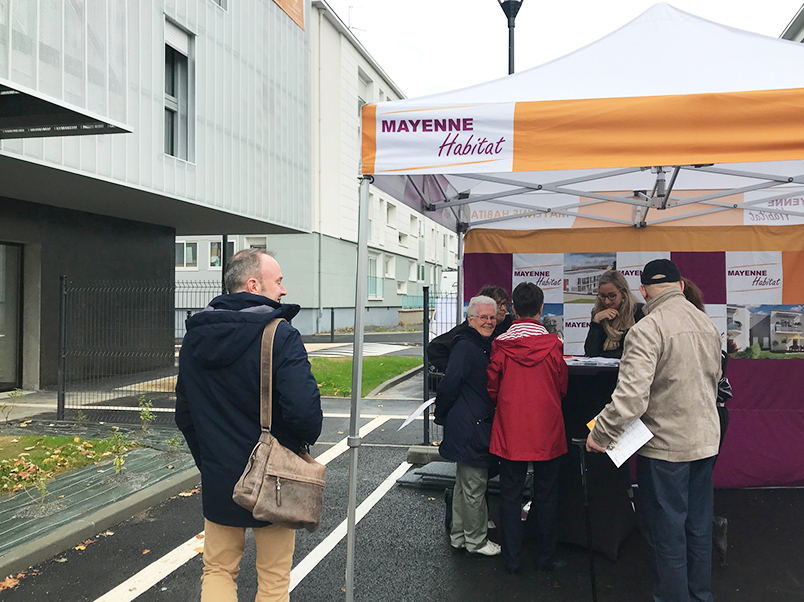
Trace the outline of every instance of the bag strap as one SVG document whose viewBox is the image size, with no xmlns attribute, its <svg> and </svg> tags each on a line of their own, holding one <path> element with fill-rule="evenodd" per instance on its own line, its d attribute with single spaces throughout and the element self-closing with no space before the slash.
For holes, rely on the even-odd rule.
<svg viewBox="0 0 804 602">
<path fill-rule="evenodd" d="M 264 328 L 261 345 L 260 401 L 260 422 L 262 429 L 270 431 L 272 423 L 272 399 L 273 381 L 272 377 L 273 349 L 273 344 L 276 331 L 280 321 L 287 321 L 283 318 L 275 318 L 268 323 Z"/>
</svg>

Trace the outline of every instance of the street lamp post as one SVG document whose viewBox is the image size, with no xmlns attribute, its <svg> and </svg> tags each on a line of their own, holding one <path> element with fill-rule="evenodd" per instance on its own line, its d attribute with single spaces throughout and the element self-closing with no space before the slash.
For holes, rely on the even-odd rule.
<svg viewBox="0 0 804 602">
<path fill-rule="evenodd" d="M 509 74 L 514 73 L 514 34 L 515 20 L 518 13 L 524 0 L 498 0 L 500 6 L 508 19 L 509 39 Z"/>
</svg>

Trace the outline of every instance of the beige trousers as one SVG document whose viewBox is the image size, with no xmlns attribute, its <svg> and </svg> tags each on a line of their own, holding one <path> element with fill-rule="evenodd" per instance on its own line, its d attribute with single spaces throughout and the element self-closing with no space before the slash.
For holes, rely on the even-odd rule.
<svg viewBox="0 0 804 602">
<path fill-rule="evenodd" d="M 239 566 L 245 544 L 245 528 L 224 526 L 205 519 L 205 535 L 201 602 L 237 602 L 237 587 L 236 580 L 240 570 Z M 252 529 L 256 542 L 256 564 L 258 579 L 258 592 L 254 602 L 288 602 L 289 596 L 290 573 L 295 543 L 295 531 L 275 525 Z"/>
</svg>

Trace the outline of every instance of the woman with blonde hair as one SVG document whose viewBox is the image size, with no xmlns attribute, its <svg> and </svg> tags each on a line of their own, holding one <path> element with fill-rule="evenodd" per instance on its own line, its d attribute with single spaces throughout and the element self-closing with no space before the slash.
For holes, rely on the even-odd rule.
<svg viewBox="0 0 804 602">
<path fill-rule="evenodd" d="M 629 289 L 626 279 L 619 271 L 613 270 L 604 273 L 599 280 L 598 292 L 591 318 L 590 329 L 585 342 L 585 354 L 590 357 L 599 357 L 618 358 L 622 356 L 624 340 L 627 332 L 632 326 L 644 316 L 642 303 L 639 303 Z"/>
</svg>

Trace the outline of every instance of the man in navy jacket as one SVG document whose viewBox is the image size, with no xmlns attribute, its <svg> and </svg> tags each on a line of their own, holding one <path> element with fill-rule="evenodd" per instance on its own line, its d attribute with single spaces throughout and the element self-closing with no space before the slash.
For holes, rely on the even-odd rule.
<svg viewBox="0 0 804 602">
<path fill-rule="evenodd" d="M 187 319 L 187 332 L 180 352 L 178 380 L 176 390 L 176 424 L 183 433 L 202 476 L 202 496 L 205 525 L 204 567 L 202 581 L 202 602 L 237 601 L 236 580 L 244 547 L 246 527 L 252 527 L 257 545 L 258 601 L 287 601 L 295 536 L 294 530 L 259 521 L 232 500 L 232 492 L 261 433 L 260 412 L 261 339 L 264 328 L 274 318 L 292 319 L 299 311 L 299 305 L 279 304 L 285 293 L 280 265 L 264 250 L 250 249 L 236 253 L 227 266 L 224 280 L 229 294 L 218 296 L 202 311 Z M 282 445 L 296 451 L 314 443 L 321 433 L 322 415 L 319 392 L 299 332 L 287 322 L 279 322 L 273 346 L 273 395 L 272 432 Z"/>
</svg>

